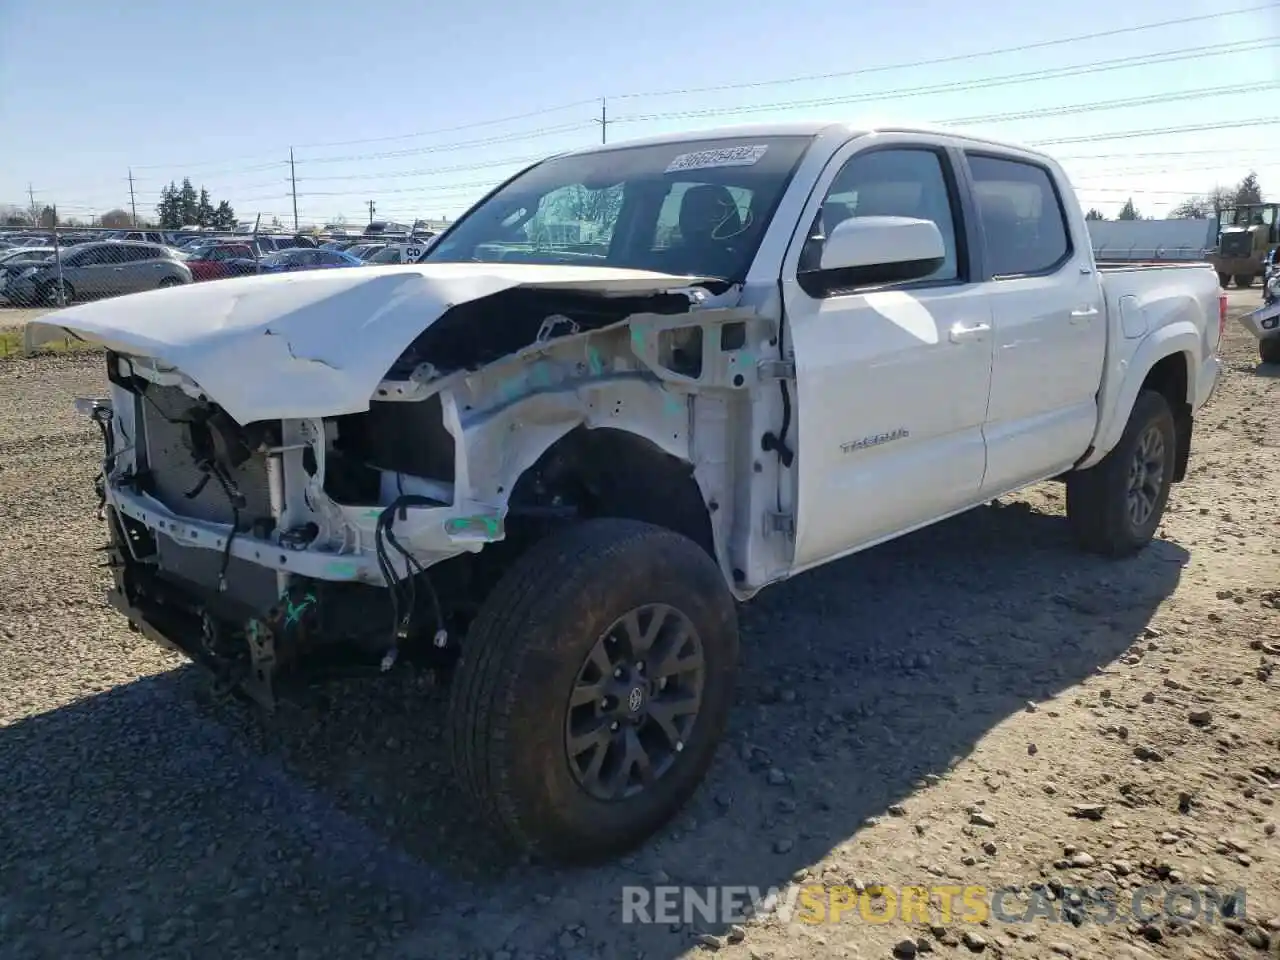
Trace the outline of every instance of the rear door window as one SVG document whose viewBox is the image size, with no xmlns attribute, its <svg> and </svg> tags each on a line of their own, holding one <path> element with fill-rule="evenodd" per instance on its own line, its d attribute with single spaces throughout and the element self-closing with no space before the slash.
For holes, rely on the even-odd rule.
<svg viewBox="0 0 1280 960">
<path fill-rule="evenodd" d="M 1034 163 L 969 153 L 968 161 L 973 178 L 975 198 L 984 235 L 990 271 L 994 278 L 1012 277 L 1052 273 L 1061 267 L 1072 255 L 1072 246 L 1062 202 L 1048 169 Z"/>
</svg>

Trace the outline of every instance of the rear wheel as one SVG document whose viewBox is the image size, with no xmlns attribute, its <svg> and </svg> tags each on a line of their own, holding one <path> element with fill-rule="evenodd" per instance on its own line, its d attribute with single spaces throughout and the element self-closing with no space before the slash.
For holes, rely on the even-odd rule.
<svg viewBox="0 0 1280 960">
<path fill-rule="evenodd" d="M 1224 289 L 1228 287 L 1232 278 L 1230 274 L 1220 272 L 1217 274 L 1220 285 Z"/>
<path fill-rule="evenodd" d="M 165 288 L 172 287 L 182 284 L 181 280 L 175 277 L 165 277 L 159 281 L 159 288 Z"/>
<path fill-rule="evenodd" d="M 1259 341 L 1259 353 L 1260 359 L 1263 363 L 1274 364 L 1280 364 L 1280 338 L 1273 337 Z"/>
<path fill-rule="evenodd" d="M 1236 275 L 1234 279 L 1237 287 L 1243 289 L 1249 288 L 1253 285 L 1254 275 Z"/>
<path fill-rule="evenodd" d="M 1122 437 L 1113 450 L 1101 461 L 1089 469 L 1069 474 L 1067 480 L 1067 515 L 1073 533 L 1080 546 L 1088 551 L 1110 556 L 1125 556 L 1138 552 L 1152 539 L 1163 515 L 1174 473 L 1176 434 L 1173 414 L 1165 397 L 1155 391 L 1144 390 L 1139 393 Z"/>
<path fill-rule="evenodd" d="M 641 843 L 679 811 L 703 779 L 726 723 L 732 699 L 738 643 L 735 605 L 716 563 L 695 542 L 663 528 L 628 520 L 591 520 L 538 543 L 519 559 L 490 595 L 469 631 L 450 691 L 449 740 L 458 779 L 479 810 L 516 845 L 547 860 L 568 863 L 601 862 Z"/>
</svg>

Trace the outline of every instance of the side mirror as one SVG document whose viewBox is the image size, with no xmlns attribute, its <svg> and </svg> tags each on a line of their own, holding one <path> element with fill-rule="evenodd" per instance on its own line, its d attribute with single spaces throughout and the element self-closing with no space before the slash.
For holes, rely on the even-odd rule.
<svg viewBox="0 0 1280 960">
<path fill-rule="evenodd" d="M 909 281 L 924 278 L 935 272 L 945 262 L 946 250 L 941 233 L 933 221 L 905 217 L 870 216 L 849 218 L 837 224 L 823 242 L 818 269 L 801 275 L 802 280 L 808 280 L 826 290 Z"/>
</svg>

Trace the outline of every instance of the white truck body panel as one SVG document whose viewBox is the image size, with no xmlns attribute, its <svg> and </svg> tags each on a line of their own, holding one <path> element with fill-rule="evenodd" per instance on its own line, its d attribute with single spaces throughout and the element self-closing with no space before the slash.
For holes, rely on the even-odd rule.
<svg viewBox="0 0 1280 960">
<path fill-rule="evenodd" d="M 543 452 L 575 426 L 611 426 L 637 435 L 691 465 L 710 512 L 721 566 L 736 596 L 747 598 L 765 584 L 923 526 L 1021 486 L 1099 461 L 1117 443 L 1147 372 L 1168 355 L 1186 359 L 1186 402 L 1193 410 L 1206 400 L 1218 376 L 1219 290 L 1209 265 L 1099 270 L 1081 211 L 1063 171 L 1051 158 L 1022 148 L 931 129 L 805 124 L 747 127 L 697 137 L 801 134 L 812 139 L 774 210 L 743 279 L 713 297 L 692 277 L 611 267 L 449 262 L 244 278 L 150 293 L 59 311 L 34 322 L 35 333 L 69 332 L 159 364 L 138 364 L 137 375 L 205 394 L 241 423 L 277 418 L 319 456 L 324 419 L 370 409 L 372 401 L 413 403 L 438 394 L 458 456 L 447 507 L 410 509 L 398 535 L 426 565 L 499 538 L 512 485 Z M 834 179 L 857 157 L 894 149 L 925 152 L 947 168 L 959 245 L 954 280 L 815 295 L 806 290 L 799 261 Z M 517 288 L 591 291 L 610 296 L 684 293 L 690 309 L 671 320 L 643 311 L 609 326 L 542 339 L 476 371 L 388 383 L 387 371 L 411 342 L 455 307 Z M 979 226 L 967 157 L 1021 162 L 1046 172 L 1061 205 L 1066 247 L 1051 269 L 1002 277 L 988 268 L 990 238 Z M 303 490 L 322 531 L 316 545 L 289 555 L 287 569 L 322 579 L 380 581 L 370 546 L 377 510 L 339 506 L 286 461 L 286 503 Z M 667 327 L 702 323 L 713 341 L 725 316 L 777 331 L 712 356 L 712 368 L 693 378 L 676 373 L 654 344 Z M 761 451 L 761 433 L 789 420 L 795 464 Z M 108 482 L 108 500 L 139 519 L 151 506 Z M 249 537 L 236 537 L 234 555 L 270 566 L 276 562 Z M 216 526 L 205 525 L 189 545 L 222 549 Z M 493 522 L 488 534 L 447 524 L 479 516 Z M 765 365 L 794 363 L 781 391 Z M 671 134 L 638 143 L 678 145 L 689 138 Z"/>
<path fill-rule="evenodd" d="M 429 264 L 252 276 L 190 286 L 194 296 L 172 298 L 172 288 L 69 307 L 31 322 L 32 342 L 72 334 L 128 354 L 153 358 L 182 373 L 239 422 L 333 416 L 366 410 L 384 374 L 406 346 L 450 308 L 518 285 L 562 289 L 605 289 L 619 294 L 685 287 L 693 280 L 634 270 L 502 264 Z"/>
</svg>

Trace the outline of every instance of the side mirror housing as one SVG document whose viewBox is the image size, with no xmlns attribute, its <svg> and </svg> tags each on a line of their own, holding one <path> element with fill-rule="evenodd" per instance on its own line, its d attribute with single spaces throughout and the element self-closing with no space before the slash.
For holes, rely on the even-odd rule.
<svg viewBox="0 0 1280 960">
<path fill-rule="evenodd" d="M 802 284 L 826 291 L 923 279 L 938 270 L 945 261 L 946 251 L 941 233 L 933 221 L 906 217 L 870 216 L 848 218 L 837 224 L 823 241 L 818 268 L 801 274 Z"/>
</svg>

